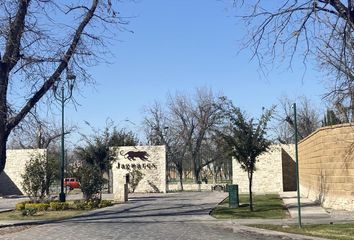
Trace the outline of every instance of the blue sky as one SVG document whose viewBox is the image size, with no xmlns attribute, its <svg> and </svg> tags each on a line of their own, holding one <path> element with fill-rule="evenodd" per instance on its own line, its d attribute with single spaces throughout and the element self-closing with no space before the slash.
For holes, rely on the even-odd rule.
<svg viewBox="0 0 354 240">
<path fill-rule="evenodd" d="M 66 121 L 77 124 L 83 132 L 89 132 L 83 121 L 87 121 L 97 128 L 102 128 L 107 118 L 114 120 L 118 125 L 138 131 L 138 126 L 143 119 L 143 108 L 157 100 L 164 102 L 168 93 L 183 92 L 192 94 L 197 87 L 211 87 L 215 93 L 221 92 L 251 115 L 257 116 L 260 112 L 262 107 L 268 107 L 277 103 L 279 98 L 285 95 L 292 99 L 304 95 L 310 98 L 316 106 L 321 106 L 321 95 L 325 92 L 320 82 L 321 74 L 313 70 L 315 66 L 308 65 L 306 73 L 300 59 L 295 59 L 292 72 L 287 68 L 287 64 L 276 66 L 265 76 L 261 74 L 257 62 L 250 60 L 250 50 L 245 50 L 240 53 L 240 41 L 244 36 L 243 23 L 234 17 L 235 11 L 229 1 L 207 0 L 141 0 L 134 3 L 125 0 L 120 11 L 123 16 L 131 17 L 130 22 L 126 27 L 134 33 L 127 31 L 119 32 L 118 37 L 110 49 L 116 57 L 108 59 L 112 64 L 102 64 L 92 69 L 91 73 L 97 82 L 96 86 L 86 86 L 76 98 L 80 104 L 76 109 L 68 105 Z M 136 127 L 123 120 L 128 119 L 136 124 Z"/>
</svg>

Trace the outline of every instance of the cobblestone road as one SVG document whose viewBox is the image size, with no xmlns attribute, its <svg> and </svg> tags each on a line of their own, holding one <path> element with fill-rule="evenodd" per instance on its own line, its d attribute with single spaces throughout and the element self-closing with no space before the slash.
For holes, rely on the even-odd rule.
<svg viewBox="0 0 354 240">
<path fill-rule="evenodd" d="M 209 216 L 209 211 L 220 201 L 225 197 L 225 193 L 213 192 L 203 192 L 197 193 L 187 192 L 185 193 L 178 193 L 146 195 L 134 195 L 127 204 L 121 204 L 98 211 L 86 216 L 77 217 L 72 219 L 33 227 L 19 232 L 7 234 L 0 237 L 0 239 L 22 240 L 37 239 L 61 239 L 65 240 L 78 239 L 86 240 L 97 239 L 117 239 L 121 240 L 140 239 L 146 240 L 155 239 L 173 240 L 182 239 L 201 239 L 205 240 L 214 239 L 238 239 L 242 240 L 261 239 L 292 239 L 282 236 L 283 237 L 267 236 L 262 234 L 245 231 L 236 231 L 230 227 L 220 227 L 213 218 Z"/>
</svg>

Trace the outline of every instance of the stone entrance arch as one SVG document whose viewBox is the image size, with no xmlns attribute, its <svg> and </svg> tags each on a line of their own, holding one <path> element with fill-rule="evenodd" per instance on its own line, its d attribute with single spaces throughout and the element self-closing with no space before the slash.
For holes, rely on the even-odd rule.
<svg viewBox="0 0 354 240">
<path fill-rule="evenodd" d="M 115 160 L 112 166 L 113 192 L 116 195 L 123 192 L 124 185 L 126 182 L 127 173 L 131 175 L 134 172 L 141 172 L 142 177 L 135 189 L 135 192 L 145 193 L 148 192 L 159 192 L 166 193 L 166 151 L 165 146 L 125 146 L 123 147 L 113 147 L 110 149 L 111 153 Z"/>
</svg>

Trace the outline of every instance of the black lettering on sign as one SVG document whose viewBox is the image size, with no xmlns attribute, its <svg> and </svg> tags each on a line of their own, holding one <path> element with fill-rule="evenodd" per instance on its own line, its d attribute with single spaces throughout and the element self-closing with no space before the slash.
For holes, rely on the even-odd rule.
<svg viewBox="0 0 354 240">
<path fill-rule="evenodd" d="M 137 169 L 141 170 L 142 169 L 146 169 L 150 170 L 153 169 L 157 169 L 157 165 L 152 163 L 153 164 L 148 163 L 150 164 L 123 164 L 117 163 L 117 164 L 116 168 L 119 169 L 123 169 L 128 170 L 133 169 Z"/>
</svg>

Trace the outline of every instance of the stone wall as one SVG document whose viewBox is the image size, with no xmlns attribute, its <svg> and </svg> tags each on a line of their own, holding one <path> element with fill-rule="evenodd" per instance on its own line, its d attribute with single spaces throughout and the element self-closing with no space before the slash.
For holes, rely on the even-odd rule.
<svg viewBox="0 0 354 240">
<path fill-rule="evenodd" d="M 297 190 L 296 177 L 296 171 L 295 152 L 294 145 L 282 145 L 281 156 L 282 154 L 282 167 L 283 187 L 283 191 L 295 191 Z"/>
<path fill-rule="evenodd" d="M 354 157 L 353 153 L 354 149 L 354 125 L 350 124 L 344 124 L 340 125 L 336 125 L 319 129 L 299 143 L 299 163 L 300 185 L 300 192 L 305 196 L 322 203 L 324 207 L 334 208 L 335 209 L 354 210 Z"/>
<path fill-rule="evenodd" d="M 268 152 L 264 153 L 258 157 L 256 165 L 256 170 L 253 175 L 253 184 L 252 189 L 254 193 L 276 193 L 281 192 L 285 190 L 294 190 L 294 185 L 296 191 L 296 185 L 294 181 L 295 177 L 294 176 L 295 173 L 294 168 L 294 145 L 272 145 Z M 233 184 L 239 184 L 239 192 L 244 193 L 248 192 L 248 178 L 247 173 L 241 168 L 239 163 L 233 158 Z"/>
<path fill-rule="evenodd" d="M 166 155 L 165 146 L 130 146 L 128 147 L 116 147 L 109 149 L 112 151 L 116 161 L 114 163 L 112 167 L 113 183 L 113 192 L 116 192 L 119 187 L 124 185 L 126 180 L 125 176 L 130 173 L 135 169 L 142 173 L 143 177 L 136 188 L 134 192 L 166 192 Z M 130 188 L 131 190 L 131 183 Z"/>
<path fill-rule="evenodd" d="M 209 184 L 201 183 L 203 184 L 189 183 L 185 183 L 187 184 L 183 184 L 183 190 L 186 191 L 212 191 L 212 187 L 216 185 L 221 185 L 223 186 L 227 184 Z M 178 183 L 168 183 L 167 188 L 168 191 L 180 191 L 181 189 L 180 184 Z"/>
<path fill-rule="evenodd" d="M 22 179 L 21 175 L 24 174 L 25 164 L 32 158 L 39 155 L 46 155 L 46 149 L 22 149 L 20 150 L 7 150 L 7 158 L 5 167 L 4 171 L 0 175 L 0 195 L 15 195 L 24 194 L 22 187 Z"/>
</svg>

